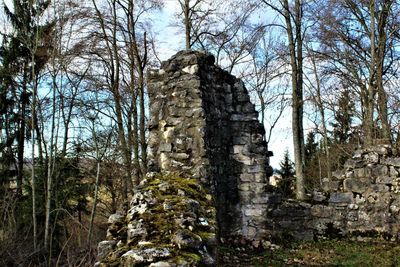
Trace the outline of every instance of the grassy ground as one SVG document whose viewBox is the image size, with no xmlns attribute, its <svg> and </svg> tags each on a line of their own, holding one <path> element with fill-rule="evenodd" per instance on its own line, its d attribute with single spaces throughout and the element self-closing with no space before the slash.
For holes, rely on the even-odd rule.
<svg viewBox="0 0 400 267">
<path fill-rule="evenodd" d="M 258 266 L 262 267 L 285 266 L 355 266 L 365 267 L 368 266 L 379 267 L 400 266 L 400 244 L 385 242 L 361 242 L 345 240 L 332 240 L 328 241 L 310 242 L 293 244 L 288 248 L 281 248 L 274 251 L 269 251 L 251 255 L 243 262 L 246 256 L 236 252 L 227 252 L 232 263 L 227 261 L 219 266 Z"/>
<path fill-rule="evenodd" d="M 254 257 L 254 266 L 350 266 L 371 266 L 375 267 L 394 266 L 400 266 L 400 244 L 396 244 L 387 242 L 362 242 L 343 240 L 332 240 L 326 241 L 302 243 L 292 248 L 280 249 L 272 252 L 268 252 L 260 257 Z"/>
</svg>

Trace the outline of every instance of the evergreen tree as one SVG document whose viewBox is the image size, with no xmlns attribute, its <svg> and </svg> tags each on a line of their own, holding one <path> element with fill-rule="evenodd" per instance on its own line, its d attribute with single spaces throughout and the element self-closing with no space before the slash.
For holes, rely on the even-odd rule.
<svg viewBox="0 0 400 267">
<path fill-rule="evenodd" d="M 289 178 L 293 177 L 295 173 L 294 168 L 294 164 L 290 159 L 290 157 L 288 149 L 286 149 L 284 153 L 284 157 L 282 161 L 280 163 L 280 169 L 278 172 L 282 177 L 283 178 Z"/>
<path fill-rule="evenodd" d="M 35 144 L 34 131 L 38 131 L 36 110 L 38 75 L 47 62 L 50 54 L 52 35 L 55 23 L 51 22 L 41 23 L 42 17 L 51 1 L 33 0 L 14 0 L 12 10 L 4 4 L 4 12 L 11 28 L 10 32 L 3 35 L 3 42 L 0 48 L 0 136 L 1 134 L 0 147 L 2 152 L 0 156 L 0 163 L 3 167 L 3 173 L 14 164 L 16 171 L 16 194 L 21 200 L 16 208 L 19 208 L 17 222 L 17 227 L 21 228 L 27 225 L 33 224 L 33 248 L 37 250 L 38 240 L 37 218 L 41 216 L 42 210 L 36 204 L 39 198 L 36 194 L 36 181 L 34 153 Z M 26 221 L 27 216 L 20 208 L 24 207 L 27 198 L 22 195 L 22 188 L 26 171 L 24 167 L 25 147 L 28 139 L 32 140 L 31 179 L 31 187 L 26 190 L 31 196 L 30 198 L 32 202 L 31 221 Z M 5 180 L 12 178 L 8 176 Z"/>
<path fill-rule="evenodd" d="M 352 122 L 352 118 L 354 115 L 354 104 L 351 98 L 349 90 L 345 90 L 341 92 L 341 93 L 337 103 L 337 109 L 334 114 L 334 120 L 336 121 L 330 124 L 333 126 L 332 136 L 335 142 L 339 144 L 345 144 L 349 142 L 352 136 L 351 126 Z"/>
<path fill-rule="evenodd" d="M 278 189 L 281 191 L 284 196 L 292 196 L 293 192 L 292 187 L 292 185 L 294 181 L 295 170 L 294 169 L 294 163 L 290 160 L 290 156 L 287 148 L 284 153 L 284 157 L 282 161 L 280 163 L 280 170 L 276 171 L 281 175 L 282 179 L 278 185 Z"/>
<path fill-rule="evenodd" d="M 36 78 L 36 75 L 41 71 L 48 59 L 51 46 L 51 39 L 54 23 L 39 24 L 39 20 L 51 1 L 13 0 L 13 10 L 4 4 L 4 11 L 8 20 L 11 24 L 12 30 L 9 34 L 2 34 L 3 42 L 0 48 L 0 149 L 0 162 L 3 168 L 3 173 L 9 169 L 11 165 L 15 165 L 17 172 L 17 194 L 21 195 L 21 188 L 23 180 L 23 171 L 25 144 L 27 138 L 30 138 L 30 120 L 32 120 L 31 109 L 29 104 L 36 91 L 36 86 L 32 85 Z"/>
<path fill-rule="evenodd" d="M 305 162 L 306 184 L 306 188 L 314 188 L 319 185 L 320 181 L 323 178 L 320 176 L 325 175 L 325 177 L 327 172 L 326 167 L 327 162 L 322 163 L 321 156 L 325 160 L 324 151 L 324 147 L 323 143 L 319 143 L 315 140 L 316 136 L 316 131 L 312 131 L 308 132 L 305 147 Z M 324 165 L 322 168 L 323 163 Z"/>
<path fill-rule="evenodd" d="M 305 147 L 305 158 L 306 166 L 315 158 L 316 154 L 318 151 L 318 144 L 315 140 L 315 135 L 316 135 L 315 131 L 310 131 L 307 135 Z"/>
</svg>

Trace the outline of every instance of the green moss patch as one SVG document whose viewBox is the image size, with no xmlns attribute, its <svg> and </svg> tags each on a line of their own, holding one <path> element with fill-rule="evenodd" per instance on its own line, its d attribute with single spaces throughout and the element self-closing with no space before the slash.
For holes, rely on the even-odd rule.
<svg viewBox="0 0 400 267">
<path fill-rule="evenodd" d="M 150 247 L 159 248 L 167 248 L 170 252 L 172 256 L 168 259 L 159 259 L 161 260 L 189 266 L 196 266 L 202 259 L 202 255 L 198 250 L 205 246 L 209 246 L 210 240 L 215 239 L 216 227 L 216 214 L 213 199 L 201 185 L 199 181 L 182 177 L 178 174 L 172 174 L 168 175 L 158 175 L 150 179 L 137 193 L 139 203 L 137 211 L 131 213 L 127 218 L 126 225 L 122 225 L 119 231 L 128 231 L 128 223 L 146 230 L 140 232 L 139 236 L 130 237 L 128 245 L 126 240 L 121 240 L 122 244 L 111 253 L 106 260 L 108 265 L 114 264 L 118 262 L 118 258 L 128 251 L 143 248 L 141 244 L 146 243 L 146 248 Z M 118 238 L 124 235 L 120 233 Z"/>
</svg>

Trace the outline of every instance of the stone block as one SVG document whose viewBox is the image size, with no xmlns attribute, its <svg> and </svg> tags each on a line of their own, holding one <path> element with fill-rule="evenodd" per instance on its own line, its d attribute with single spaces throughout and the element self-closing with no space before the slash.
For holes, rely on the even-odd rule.
<svg viewBox="0 0 400 267">
<path fill-rule="evenodd" d="M 340 181 L 331 181 L 325 178 L 322 182 L 322 186 L 321 186 L 324 191 L 327 192 L 337 191 L 338 190 L 341 183 Z"/>
<path fill-rule="evenodd" d="M 291 234 L 295 240 L 306 241 L 310 241 L 314 240 L 314 234 L 313 230 L 309 229 L 304 229 L 301 231 L 296 231 L 292 233 Z"/>
<path fill-rule="evenodd" d="M 315 205 L 311 207 L 311 215 L 315 217 L 322 218 L 330 218 L 332 215 L 334 211 L 334 208 L 330 206 L 320 205 Z"/>
<path fill-rule="evenodd" d="M 250 98 L 248 94 L 246 93 L 241 93 L 236 96 L 236 100 L 239 102 L 246 102 L 250 101 Z"/>
<path fill-rule="evenodd" d="M 400 157 L 397 157 L 393 158 L 386 158 L 382 160 L 382 163 L 388 165 L 396 167 L 400 167 Z"/>
<path fill-rule="evenodd" d="M 98 245 L 98 250 L 97 248 L 98 254 L 97 259 L 100 260 L 104 259 L 107 255 L 109 253 L 112 251 L 117 243 L 118 242 L 114 240 L 110 240 L 108 241 L 101 241 Z"/>
<path fill-rule="evenodd" d="M 172 152 L 171 157 L 178 160 L 185 160 L 189 159 L 190 155 L 185 153 L 173 153 Z"/>
<path fill-rule="evenodd" d="M 344 167 L 345 169 L 349 169 L 362 168 L 364 165 L 363 161 L 358 159 L 349 159 L 345 162 Z"/>
<path fill-rule="evenodd" d="M 379 192 L 389 192 L 389 186 L 388 186 L 384 184 L 372 184 L 370 187 L 372 191 Z"/>
<path fill-rule="evenodd" d="M 231 148 L 233 149 L 233 154 L 237 154 L 242 153 L 244 149 L 244 145 L 235 145 Z"/>
<path fill-rule="evenodd" d="M 245 165 L 252 165 L 253 161 L 252 158 L 246 155 L 245 155 L 238 153 L 233 155 L 233 159 L 234 159 L 241 163 Z"/>
<path fill-rule="evenodd" d="M 159 145 L 159 151 L 162 152 L 171 152 L 172 150 L 172 144 L 170 143 L 163 143 Z"/>
<path fill-rule="evenodd" d="M 304 229 L 303 228 L 304 226 L 297 221 L 294 221 L 290 219 L 292 218 L 287 218 L 287 220 L 279 220 L 277 224 L 278 224 L 279 228 L 291 231 L 296 230 Z"/>
<path fill-rule="evenodd" d="M 395 183 L 395 179 L 393 177 L 385 176 L 379 176 L 381 177 L 377 177 L 376 182 L 376 184 L 380 184 L 393 185 Z"/>
<path fill-rule="evenodd" d="M 121 214 L 123 213 L 118 212 L 117 213 L 110 215 L 108 219 L 108 224 L 121 224 L 123 223 L 125 219 L 125 215 Z"/>
<path fill-rule="evenodd" d="M 399 175 L 399 171 L 393 166 L 389 166 L 389 173 L 390 177 L 398 177 Z"/>
<path fill-rule="evenodd" d="M 187 66 L 181 70 L 186 73 L 192 74 L 192 75 L 197 73 L 199 69 L 199 66 L 197 64 L 193 65 Z"/>
<path fill-rule="evenodd" d="M 313 191 L 312 196 L 313 200 L 317 202 L 321 202 L 326 200 L 327 198 L 323 192 L 315 191 Z"/>
<path fill-rule="evenodd" d="M 355 171 L 348 171 L 345 173 L 345 177 L 348 178 L 354 178 L 355 177 L 354 172 Z"/>
<path fill-rule="evenodd" d="M 256 179 L 255 178 L 254 174 L 253 174 L 244 173 L 240 174 L 240 181 L 243 182 L 252 182 Z"/>
<path fill-rule="evenodd" d="M 331 174 L 332 177 L 334 178 L 341 179 L 343 175 L 343 171 L 341 170 L 335 170 L 337 171 L 333 171 Z"/>
<path fill-rule="evenodd" d="M 258 134 L 252 134 L 251 137 L 251 142 L 254 144 L 261 144 L 263 140 L 263 136 L 264 135 L 260 134 L 256 133 Z"/>
<path fill-rule="evenodd" d="M 364 155 L 365 162 L 368 164 L 378 164 L 379 162 L 379 158 L 380 160 L 379 154 L 375 152 L 371 152 L 369 153 Z"/>
<path fill-rule="evenodd" d="M 353 193 L 347 192 L 344 193 L 340 192 L 334 192 L 330 194 L 329 202 L 332 203 L 349 203 L 349 204 L 353 202 Z"/>
<path fill-rule="evenodd" d="M 250 103 L 252 102 L 247 102 L 249 103 L 244 104 L 242 108 L 242 111 L 248 113 L 253 113 L 255 112 L 255 108 L 254 104 Z"/>
<path fill-rule="evenodd" d="M 388 167 L 385 165 L 375 165 L 370 167 L 371 171 L 372 178 L 373 177 L 385 176 L 388 175 L 389 171 Z"/>
<path fill-rule="evenodd" d="M 244 145 L 249 143 L 250 141 L 250 137 L 246 136 L 241 136 L 239 137 L 233 137 L 232 141 L 234 145 Z"/>
<path fill-rule="evenodd" d="M 353 154 L 352 159 L 357 160 L 357 161 L 362 160 L 364 152 L 364 150 L 360 149 L 356 150 Z"/>
<path fill-rule="evenodd" d="M 368 152 L 374 152 L 380 155 L 386 156 L 390 156 L 392 154 L 392 150 L 390 146 L 391 145 L 383 144 L 377 144 L 366 148 L 365 151 Z"/>
<path fill-rule="evenodd" d="M 244 171 L 250 173 L 260 173 L 265 172 L 265 170 L 264 166 L 258 165 L 251 165 L 253 166 L 248 166 L 244 167 Z"/>
<path fill-rule="evenodd" d="M 263 196 L 255 197 L 252 199 L 252 203 L 257 204 L 278 204 L 282 202 L 282 196 L 279 194 L 263 194 Z"/>
<path fill-rule="evenodd" d="M 358 221 L 359 217 L 358 215 L 359 215 L 357 211 L 351 211 L 347 213 L 347 220 L 352 221 Z"/>
<path fill-rule="evenodd" d="M 132 249 L 125 253 L 121 256 L 121 260 L 122 266 L 135 266 L 147 264 L 148 265 L 152 262 L 160 259 L 167 258 L 171 256 L 171 252 L 166 248 L 159 249 L 157 248 L 149 248 L 147 249 Z"/>
<path fill-rule="evenodd" d="M 254 177 L 255 180 L 253 181 L 260 183 L 267 183 L 267 178 L 266 173 L 256 173 L 255 172 Z"/>
<path fill-rule="evenodd" d="M 259 209 L 245 209 L 244 212 L 245 216 L 262 216 L 263 214 L 263 210 Z"/>
<path fill-rule="evenodd" d="M 361 194 L 366 191 L 371 184 L 371 181 L 368 179 L 362 179 L 350 178 L 346 178 L 343 183 L 343 187 L 344 191 L 350 192 L 361 193 Z"/>
<path fill-rule="evenodd" d="M 354 170 L 354 174 L 356 178 L 365 178 L 367 176 L 368 170 L 367 172 L 366 168 L 355 168 Z"/>
<path fill-rule="evenodd" d="M 192 109 L 189 109 L 185 111 L 185 116 L 191 118 L 196 118 L 203 117 L 204 115 L 204 110 L 201 108 L 196 108 Z"/>
</svg>

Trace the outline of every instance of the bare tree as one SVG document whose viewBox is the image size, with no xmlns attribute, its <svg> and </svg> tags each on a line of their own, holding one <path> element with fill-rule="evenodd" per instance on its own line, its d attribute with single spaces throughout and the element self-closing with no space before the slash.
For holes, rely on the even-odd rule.
<svg viewBox="0 0 400 267">
<path fill-rule="evenodd" d="M 255 94 L 256 98 L 256 102 L 260 107 L 261 121 L 266 129 L 266 140 L 267 144 L 271 141 L 272 133 L 288 104 L 286 93 L 287 89 L 285 82 L 285 71 L 286 63 L 282 61 L 275 46 L 279 41 L 278 39 L 266 33 L 259 41 L 255 48 L 248 52 L 251 56 L 251 62 L 246 65 L 240 75 L 248 87 L 250 92 Z M 270 114 L 268 118 L 266 114 Z"/>
<path fill-rule="evenodd" d="M 290 2 L 287 0 L 278 1 L 278 3 L 272 3 L 273 1 L 262 0 L 270 8 L 279 14 L 284 19 L 284 24 L 279 27 L 283 27 L 286 33 L 290 60 L 292 87 L 292 126 L 294 150 L 296 177 L 296 198 L 301 199 L 305 199 L 304 176 L 304 157 L 305 153 L 304 144 L 303 117 L 303 36 L 304 32 L 303 23 L 303 12 L 304 2 L 300 0 L 295 0 Z"/>
<path fill-rule="evenodd" d="M 326 158 L 327 174 L 328 178 L 331 179 L 331 163 L 329 147 L 329 141 L 327 125 L 326 113 L 325 109 L 326 109 L 322 94 L 323 94 L 322 89 L 322 79 L 323 79 L 320 75 L 320 71 L 318 67 L 317 55 L 313 51 L 309 42 L 305 46 L 307 53 L 308 58 L 311 64 L 311 74 L 314 79 L 310 79 L 306 76 L 309 81 L 310 93 L 312 100 L 312 102 L 316 107 L 319 113 L 322 129 L 322 133 L 324 150 Z"/>
<path fill-rule="evenodd" d="M 394 49 L 396 40 L 395 36 L 398 31 L 398 17 L 394 11 L 395 1 L 389 0 L 382 1 L 337 0 L 333 1 L 324 1 L 324 5 L 317 5 L 314 13 L 317 20 L 316 34 L 318 42 L 321 44 L 318 50 L 321 55 L 325 56 L 325 60 L 330 63 L 329 70 L 332 75 L 337 75 L 348 85 L 358 92 L 360 100 L 365 143 L 370 145 L 376 137 L 384 138 L 390 141 L 390 126 L 388 120 L 387 93 L 384 87 L 386 77 L 393 71 Z M 375 111 L 377 112 L 380 123 L 380 133 L 376 133 L 375 120 Z"/>
</svg>

